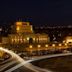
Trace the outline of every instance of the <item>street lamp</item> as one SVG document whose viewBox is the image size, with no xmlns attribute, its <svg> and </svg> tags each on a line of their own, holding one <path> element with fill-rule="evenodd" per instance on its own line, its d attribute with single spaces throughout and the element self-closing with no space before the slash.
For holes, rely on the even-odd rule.
<svg viewBox="0 0 72 72">
<path fill-rule="evenodd" d="M 63 44 L 59 44 L 60 48 L 62 45 Z"/>
<path fill-rule="evenodd" d="M 30 45 L 29 48 L 32 48 L 34 46 Z"/>
<path fill-rule="evenodd" d="M 62 42 L 65 43 L 65 40 Z"/>
<path fill-rule="evenodd" d="M 29 40 L 29 37 L 27 37 L 27 40 Z"/>
<path fill-rule="evenodd" d="M 48 44 L 46 44 L 45 47 L 48 47 Z"/>
<path fill-rule="evenodd" d="M 65 46 L 67 46 L 67 43 L 65 43 Z"/>
<path fill-rule="evenodd" d="M 55 44 L 52 44 L 53 47 L 55 47 Z"/>
<path fill-rule="evenodd" d="M 36 46 L 39 48 L 42 46 L 40 45 Z"/>
<path fill-rule="evenodd" d="M 41 45 L 37 45 L 38 49 L 38 56 L 40 53 L 40 49 Z"/>
</svg>

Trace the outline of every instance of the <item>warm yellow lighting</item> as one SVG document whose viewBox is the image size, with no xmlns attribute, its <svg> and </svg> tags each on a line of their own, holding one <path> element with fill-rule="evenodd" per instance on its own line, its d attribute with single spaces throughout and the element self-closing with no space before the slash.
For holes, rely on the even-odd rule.
<svg viewBox="0 0 72 72">
<path fill-rule="evenodd" d="M 20 41 L 23 42 L 23 40 L 24 39 L 20 38 Z"/>
<path fill-rule="evenodd" d="M 65 40 L 62 42 L 65 43 Z"/>
<path fill-rule="evenodd" d="M 22 25 L 22 22 L 16 22 L 16 25 Z"/>
<path fill-rule="evenodd" d="M 65 43 L 65 46 L 67 46 L 67 43 Z"/>
<path fill-rule="evenodd" d="M 27 23 L 28 26 L 29 24 L 29 22 L 25 22 Z"/>
<path fill-rule="evenodd" d="M 20 27 L 18 25 L 16 29 L 18 32 L 20 29 Z"/>
<path fill-rule="evenodd" d="M 24 42 L 27 40 L 23 39 Z"/>
<path fill-rule="evenodd" d="M 62 44 L 59 44 L 59 46 L 62 46 Z"/>
<path fill-rule="evenodd" d="M 65 42 L 67 43 L 72 42 L 72 39 L 69 39 Z"/>
<path fill-rule="evenodd" d="M 15 42 L 17 42 L 17 39 L 15 37 Z"/>
<path fill-rule="evenodd" d="M 29 40 L 29 37 L 27 37 L 27 40 Z"/>
<path fill-rule="evenodd" d="M 35 41 L 35 38 L 32 39 Z"/>
<path fill-rule="evenodd" d="M 12 43 L 14 40 L 15 39 L 12 39 Z"/>
<path fill-rule="evenodd" d="M 30 45 L 29 48 L 32 48 L 34 46 Z"/>
<path fill-rule="evenodd" d="M 22 38 L 19 39 L 22 41 Z"/>
<path fill-rule="evenodd" d="M 0 50 L 0 57 L 3 57 L 4 53 L 5 52 Z"/>
<path fill-rule="evenodd" d="M 45 50 L 48 50 L 46 47 Z"/>
<path fill-rule="evenodd" d="M 48 44 L 46 44 L 45 47 L 48 47 Z"/>
<path fill-rule="evenodd" d="M 42 47 L 40 46 L 42 45 L 38 45 L 38 48 Z"/>
<path fill-rule="evenodd" d="M 55 44 L 52 44 L 53 47 L 55 47 Z"/>
<path fill-rule="evenodd" d="M 31 30 L 33 33 L 33 27 L 31 25 Z"/>
</svg>

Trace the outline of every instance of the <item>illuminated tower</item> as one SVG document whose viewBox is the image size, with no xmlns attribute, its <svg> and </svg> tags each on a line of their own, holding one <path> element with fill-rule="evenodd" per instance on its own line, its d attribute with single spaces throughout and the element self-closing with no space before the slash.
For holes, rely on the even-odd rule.
<svg viewBox="0 0 72 72">
<path fill-rule="evenodd" d="M 24 22 L 18 21 L 20 22 L 16 22 L 16 32 L 19 33 L 33 33 L 33 29 L 32 24 L 31 26 L 29 22 Z"/>
</svg>

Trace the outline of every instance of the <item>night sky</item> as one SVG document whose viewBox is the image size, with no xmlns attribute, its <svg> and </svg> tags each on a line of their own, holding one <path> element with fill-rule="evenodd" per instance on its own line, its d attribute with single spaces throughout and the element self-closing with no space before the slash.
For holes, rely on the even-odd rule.
<svg viewBox="0 0 72 72">
<path fill-rule="evenodd" d="M 19 20 L 19 19 L 25 21 L 30 21 L 36 26 L 40 25 L 38 26 L 45 25 L 53 25 L 51 26 L 58 25 L 66 25 L 70 24 L 71 26 L 72 22 L 72 1 L 70 0 L 4 0 L 0 1 L 0 24 L 1 26 L 2 22 L 9 22 Z"/>
</svg>

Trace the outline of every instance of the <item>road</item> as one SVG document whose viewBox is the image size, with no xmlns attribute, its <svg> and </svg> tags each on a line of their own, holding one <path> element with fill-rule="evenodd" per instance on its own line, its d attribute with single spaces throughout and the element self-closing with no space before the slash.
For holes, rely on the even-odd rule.
<svg viewBox="0 0 72 72">
<path fill-rule="evenodd" d="M 21 72 L 19 71 L 23 72 L 52 72 L 49 70 L 41 69 L 41 68 L 34 66 L 31 64 L 30 63 L 25 65 L 24 67 L 24 65 L 20 65 L 19 67 L 17 66 L 21 63 L 19 62 L 16 61 L 16 62 L 5 69 L 2 71 L 11 72 L 10 70 L 15 67 L 16 67 L 16 69 L 11 71 L 14 72 Z M 36 60 L 34 61 L 43 59 L 48 58 L 60 56 L 71 55 L 72 55 L 72 53 L 64 53 L 66 54 L 62 54 L 50 55 L 46 56 L 36 57 L 33 59 L 33 61 Z M 18 67 L 18 68 L 17 69 L 17 67 Z M 9 70 L 8 71 L 8 69 L 9 69 Z M 32 69 L 33 69 L 33 70 L 32 71 Z M 34 70 L 35 70 L 36 71 L 34 71 Z"/>
<path fill-rule="evenodd" d="M 0 72 L 51 72 L 50 70 L 42 69 L 41 68 L 32 65 L 30 62 L 38 60 L 45 59 L 45 58 L 57 57 L 58 56 L 72 55 L 72 53 L 63 53 L 63 54 L 47 55 L 48 56 L 34 57 L 33 60 L 28 60 L 26 61 L 21 58 L 16 54 L 14 52 L 10 51 L 9 50 L 3 49 L 2 50 L 3 50 L 9 53 L 12 56 L 10 60 L 8 60 L 8 62 L 5 63 L 6 63 L 0 66 Z M 0 48 L 1 49 L 1 48 Z"/>
</svg>

